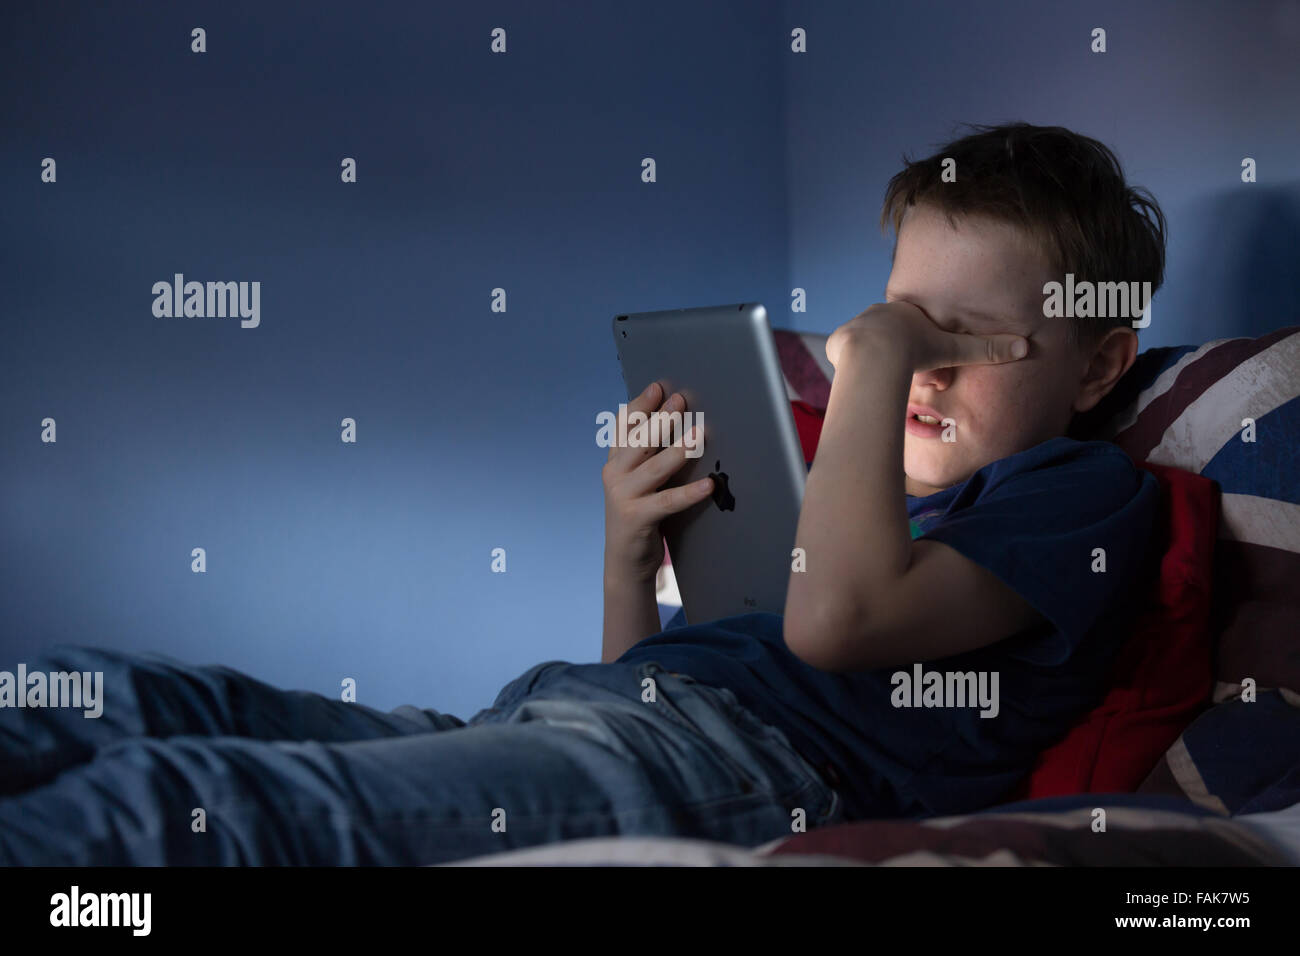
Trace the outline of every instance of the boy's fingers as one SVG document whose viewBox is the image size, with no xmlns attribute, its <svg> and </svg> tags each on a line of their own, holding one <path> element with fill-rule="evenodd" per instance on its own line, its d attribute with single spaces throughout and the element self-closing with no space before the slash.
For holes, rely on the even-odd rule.
<svg viewBox="0 0 1300 956">
<path fill-rule="evenodd" d="M 651 409 L 658 407 L 663 397 L 662 393 L 663 387 L 659 381 L 653 381 L 638 395 L 627 403 L 623 409 L 618 412 L 616 426 L 618 434 L 626 434 L 625 422 L 632 412 L 636 411 L 647 412 Z M 612 460 L 619 449 L 618 444 L 611 444 L 606 460 Z"/>
<path fill-rule="evenodd" d="M 640 423 L 627 429 L 627 434 L 630 442 L 635 438 L 637 444 L 630 448 L 638 453 L 633 461 L 638 461 L 650 456 L 659 448 L 669 443 L 670 437 L 670 412 L 682 412 L 684 400 L 675 393 L 667 396 L 657 408 L 651 407 L 644 409 L 645 417 Z M 653 431 L 658 431 L 659 445 L 647 445 Z M 629 408 L 629 417 L 633 410 Z M 655 416 L 660 416 L 657 422 Z"/>
<path fill-rule="evenodd" d="M 666 516 L 682 511 L 707 497 L 712 492 L 712 478 L 704 477 L 688 484 L 666 488 L 647 498 L 657 516 Z"/>
<path fill-rule="evenodd" d="M 638 396 L 626 404 L 624 415 L 629 414 L 634 411 L 648 412 L 651 408 L 657 408 L 666 396 L 662 395 L 663 387 L 657 380 L 649 384 Z"/>
<path fill-rule="evenodd" d="M 617 426 L 620 434 L 627 434 L 628 446 L 611 445 L 606 460 L 612 462 L 618 457 L 617 468 L 622 471 L 631 471 L 670 442 L 672 431 L 669 427 L 669 419 L 663 418 L 652 426 L 655 416 L 661 413 L 680 413 L 684 411 L 685 399 L 678 393 L 668 394 L 657 406 L 646 398 L 662 395 L 663 389 L 661 383 L 655 382 L 627 405 L 624 413 L 620 414 Z M 626 423 L 634 412 L 641 412 L 645 417 L 639 424 L 629 427 Z M 648 445 L 653 427 L 658 429 L 660 445 Z"/>
<path fill-rule="evenodd" d="M 694 435 L 682 435 L 673 444 L 660 449 L 651 449 L 654 454 L 629 473 L 624 486 L 628 492 L 635 496 L 646 495 L 661 487 L 664 483 L 685 466 L 689 460 L 687 444 L 689 441 L 692 450 L 702 450 L 704 440 L 702 427 L 697 427 Z"/>
<path fill-rule="evenodd" d="M 997 334 L 984 336 L 964 335 L 953 337 L 962 341 L 961 346 L 962 356 L 955 364 L 1000 364 L 1016 361 L 1028 355 L 1028 340 L 1022 336 L 1011 334 Z"/>
</svg>

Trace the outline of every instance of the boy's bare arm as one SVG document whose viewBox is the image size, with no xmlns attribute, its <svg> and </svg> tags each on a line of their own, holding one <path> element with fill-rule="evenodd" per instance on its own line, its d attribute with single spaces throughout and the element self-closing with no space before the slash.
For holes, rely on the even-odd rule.
<svg viewBox="0 0 1300 956">
<path fill-rule="evenodd" d="M 640 581 L 627 577 L 611 576 L 607 573 L 604 585 L 604 613 L 601 663 L 611 663 L 644 638 L 656 634 L 661 630 L 654 580 Z"/>
<path fill-rule="evenodd" d="M 828 662 L 839 652 L 838 639 L 861 627 L 880 593 L 902 576 L 911 563 L 911 543 L 905 499 L 901 427 L 912 373 L 894 350 L 874 336 L 851 346 L 852 355 L 838 359 L 815 461 L 807 479 L 795 542 L 806 554 L 807 571 L 791 571 L 785 610 L 785 637 L 793 652 Z"/>
<path fill-rule="evenodd" d="M 1009 345 L 1021 337 L 956 335 L 943 331 L 917 308 L 903 301 L 876 305 L 834 332 L 826 349 L 836 369 L 814 467 L 809 474 L 795 540 L 806 553 L 806 571 L 791 573 L 785 610 L 785 639 L 793 654 L 824 670 L 847 671 L 931 659 L 989 644 L 1042 620 L 1040 615 L 992 573 L 939 542 L 911 540 L 903 470 L 903 428 L 913 371 L 954 365 L 1015 360 Z"/>
</svg>

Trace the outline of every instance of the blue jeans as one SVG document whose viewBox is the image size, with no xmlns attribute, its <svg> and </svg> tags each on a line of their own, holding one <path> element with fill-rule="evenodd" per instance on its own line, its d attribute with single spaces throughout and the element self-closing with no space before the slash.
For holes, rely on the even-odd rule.
<svg viewBox="0 0 1300 956">
<path fill-rule="evenodd" d="M 386 712 L 308 692 L 279 690 L 229 668 L 190 666 L 160 654 L 134 654 L 62 645 L 27 666 L 27 672 L 103 672 L 102 715 L 92 719 L 76 708 L 0 708 L 0 864 L 194 864 L 421 865 L 558 841 L 610 835 L 676 835 L 753 846 L 790 834 L 797 819 L 809 830 L 844 819 L 840 797 L 790 745 L 783 734 L 740 706 L 731 692 L 664 671 L 658 664 L 539 663 L 503 688 L 492 705 L 469 720 L 408 705 Z M 642 700 L 647 686 L 654 686 L 654 701 Z"/>
</svg>

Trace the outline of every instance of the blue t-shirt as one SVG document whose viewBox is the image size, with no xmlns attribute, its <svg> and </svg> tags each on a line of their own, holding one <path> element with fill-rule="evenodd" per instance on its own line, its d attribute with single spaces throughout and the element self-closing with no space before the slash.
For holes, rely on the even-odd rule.
<svg viewBox="0 0 1300 956">
<path fill-rule="evenodd" d="M 842 795 L 848 819 L 970 812 L 1003 801 L 1033 766 L 1036 756 L 1101 699 L 1111 658 L 1130 632 L 1137 599 L 1149 595 L 1159 563 L 1155 533 L 1160 492 L 1157 480 L 1111 443 L 1058 437 L 982 467 L 964 482 L 928 496 L 907 496 L 913 536 L 942 542 L 996 574 L 1045 617 L 1045 622 L 988 646 L 946 658 L 851 673 L 826 673 L 798 659 L 785 645 L 780 614 L 754 613 L 669 629 L 638 642 L 618 659 L 621 663 L 652 661 L 708 685 L 727 688 L 755 715 L 784 732 L 791 745 L 824 774 Z M 923 706 L 922 690 L 907 691 L 895 674 L 904 673 L 930 687 L 928 672 L 985 674 L 985 689 L 992 691 L 991 673 L 997 672 L 997 716 L 980 717 L 985 706 Z"/>
</svg>

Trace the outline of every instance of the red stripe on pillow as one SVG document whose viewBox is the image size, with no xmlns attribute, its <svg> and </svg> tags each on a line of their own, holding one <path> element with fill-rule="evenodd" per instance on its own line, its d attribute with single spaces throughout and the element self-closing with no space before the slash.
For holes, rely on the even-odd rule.
<svg viewBox="0 0 1300 956">
<path fill-rule="evenodd" d="M 797 430 L 805 462 L 809 464 L 813 461 L 824 421 L 825 411 L 801 400 L 793 400 L 791 404 Z"/>
<path fill-rule="evenodd" d="M 818 408 L 824 409 L 828 404 L 830 388 L 830 383 L 798 333 L 787 330 L 773 330 L 773 337 L 782 371 L 787 384 L 795 391 L 800 399 Z"/>
</svg>

